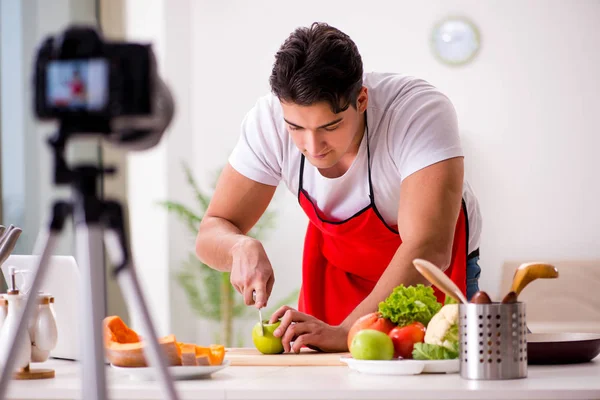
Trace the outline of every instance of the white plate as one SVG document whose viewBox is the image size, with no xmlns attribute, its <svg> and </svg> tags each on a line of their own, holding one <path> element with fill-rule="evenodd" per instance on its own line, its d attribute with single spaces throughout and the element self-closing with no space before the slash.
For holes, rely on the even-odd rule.
<svg viewBox="0 0 600 400">
<path fill-rule="evenodd" d="M 406 360 L 398 359 L 386 361 L 381 360 L 358 360 L 348 356 L 344 356 L 339 359 L 348 365 L 350 369 L 366 374 L 383 375 L 416 375 L 421 373 L 425 366 L 424 362 L 416 360 Z"/>
<path fill-rule="evenodd" d="M 366 374 L 381 375 L 415 375 L 423 373 L 455 373 L 459 371 L 460 364 L 458 359 L 450 360 L 414 360 L 396 359 L 387 361 L 381 360 L 357 360 L 349 356 L 344 356 L 339 359 L 348 365 L 350 369 Z"/>
<path fill-rule="evenodd" d="M 422 373 L 458 373 L 460 369 L 460 363 L 459 359 L 452 359 L 448 360 L 428 360 L 422 362 L 426 363 Z"/>
<path fill-rule="evenodd" d="M 184 380 L 204 378 L 210 377 L 214 373 L 225 368 L 230 364 L 230 360 L 223 360 L 222 365 L 210 366 L 172 366 L 168 367 L 170 374 L 174 380 Z M 133 380 L 142 380 L 144 381 L 155 380 L 155 369 L 151 367 L 144 367 L 136 368 L 115 366 L 111 364 L 111 367 L 120 373 L 128 375 Z"/>
</svg>

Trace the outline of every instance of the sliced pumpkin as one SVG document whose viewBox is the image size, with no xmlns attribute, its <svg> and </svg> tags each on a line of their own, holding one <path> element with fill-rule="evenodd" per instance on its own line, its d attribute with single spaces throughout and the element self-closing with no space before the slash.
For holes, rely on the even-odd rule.
<svg viewBox="0 0 600 400">
<path fill-rule="evenodd" d="M 123 367 L 148 367 L 144 352 L 145 345 L 137 333 L 131 329 L 117 316 L 109 316 L 104 319 L 104 339 L 105 353 L 108 360 L 112 365 Z M 158 339 L 161 348 L 164 352 L 166 357 L 167 365 L 182 365 L 181 349 L 176 340 L 175 336 L 171 334 Z"/>
<path fill-rule="evenodd" d="M 208 355 L 199 355 L 201 356 L 196 356 L 196 364 L 199 366 L 209 366 L 210 364 L 210 360 Z"/>
<path fill-rule="evenodd" d="M 210 348 L 202 346 L 196 345 L 195 344 L 195 348 L 196 356 L 201 356 L 203 355 L 210 356 Z"/>
<path fill-rule="evenodd" d="M 196 353 L 196 357 L 204 357 L 208 358 L 209 365 L 221 365 L 223 361 L 225 354 L 225 346 L 213 344 L 209 346 L 201 346 L 195 345 Z"/>
<path fill-rule="evenodd" d="M 194 366 L 198 365 L 197 362 L 196 357 L 195 346 L 196 345 L 192 344 L 183 343 L 180 347 L 181 348 L 182 360 L 182 365 L 185 366 Z"/>
<path fill-rule="evenodd" d="M 112 342 L 123 343 L 135 343 L 140 342 L 140 338 L 136 332 L 128 327 L 120 317 L 116 316 L 105 317 L 104 322 L 104 335 L 105 345 Z"/>
<path fill-rule="evenodd" d="M 143 338 L 125 324 L 119 316 L 110 316 L 103 319 L 103 332 L 106 357 L 112 365 L 123 367 L 148 367 L 144 352 L 144 343 Z M 208 346 L 200 346 L 190 343 L 178 342 L 173 334 L 159 338 L 159 344 L 165 353 L 168 365 L 173 366 L 221 365 L 225 355 L 225 349 L 224 345 L 212 344 Z"/>
<path fill-rule="evenodd" d="M 224 345 L 220 345 L 214 344 L 210 346 L 210 355 L 211 353 L 210 359 L 211 365 L 221 365 L 224 359 L 225 353 L 225 349 Z"/>
</svg>

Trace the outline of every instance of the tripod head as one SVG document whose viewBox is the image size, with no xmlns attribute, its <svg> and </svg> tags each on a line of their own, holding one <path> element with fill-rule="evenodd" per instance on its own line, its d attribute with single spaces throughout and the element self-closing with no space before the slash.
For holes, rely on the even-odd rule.
<svg viewBox="0 0 600 400">
<path fill-rule="evenodd" d="M 94 136 L 127 150 L 146 150 L 158 144 L 174 115 L 174 103 L 170 91 L 158 75 L 155 56 L 150 45 L 146 44 L 105 41 L 93 27 L 73 26 L 59 34 L 45 38 L 37 52 L 33 79 L 35 91 L 34 107 L 36 115 L 40 120 L 57 120 L 60 128 L 49 141 L 54 153 L 56 184 L 71 184 L 84 169 L 80 168 L 69 169 L 64 156 L 65 148 L 69 140 L 78 136 Z M 94 178 L 101 174 L 114 173 L 114 169 L 97 169 Z M 92 167 L 86 166 L 85 171 L 88 178 L 95 173 Z"/>
</svg>

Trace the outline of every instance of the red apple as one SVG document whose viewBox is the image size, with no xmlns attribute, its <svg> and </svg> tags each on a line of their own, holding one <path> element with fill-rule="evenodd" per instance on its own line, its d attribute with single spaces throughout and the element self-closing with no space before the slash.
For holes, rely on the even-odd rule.
<svg viewBox="0 0 600 400">
<path fill-rule="evenodd" d="M 401 357 L 407 359 L 412 359 L 412 354 L 415 343 L 423 342 L 424 340 L 426 329 L 422 323 L 418 322 L 414 322 L 410 324 L 402 327 L 397 326 L 390 331 L 387 335 L 391 338 L 394 345 L 394 358 Z"/>
<path fill-rule="evenodd" d="M 366 315 L 356 320 L 349 331 L 347 341 L 348 349 L 350 349 L 351 344 L 355 334 L 359 331 L 365 329 L 371 329 L 383 332 L 387 335 L 396 325 L 388 319 L 381 316 L 380 312 L 374 312 Z"/>
</svg>

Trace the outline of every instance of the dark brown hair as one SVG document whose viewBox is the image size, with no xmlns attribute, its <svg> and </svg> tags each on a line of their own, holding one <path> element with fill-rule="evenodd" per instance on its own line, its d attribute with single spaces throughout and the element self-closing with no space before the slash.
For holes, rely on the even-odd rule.
<svg viewBox="0 0 600 400">
<path fill-rule="evenodd" d="M 339 30 L 324 23 L 314 23 L 309 27 L 302 27 L 295 30 L 285 41 L 277 52 L 270 79 L 271 91 L 282 101 L 295 103 L 301 105 L 310 105 L 323 101 L 329 103 L 333 112 L 338 113 L 347 109 L 351 105 L 356 108 L 356 100 L 362 86 L 363 65 L 361 56 L 355 44 L 349 36 Z"/>
</svg>

